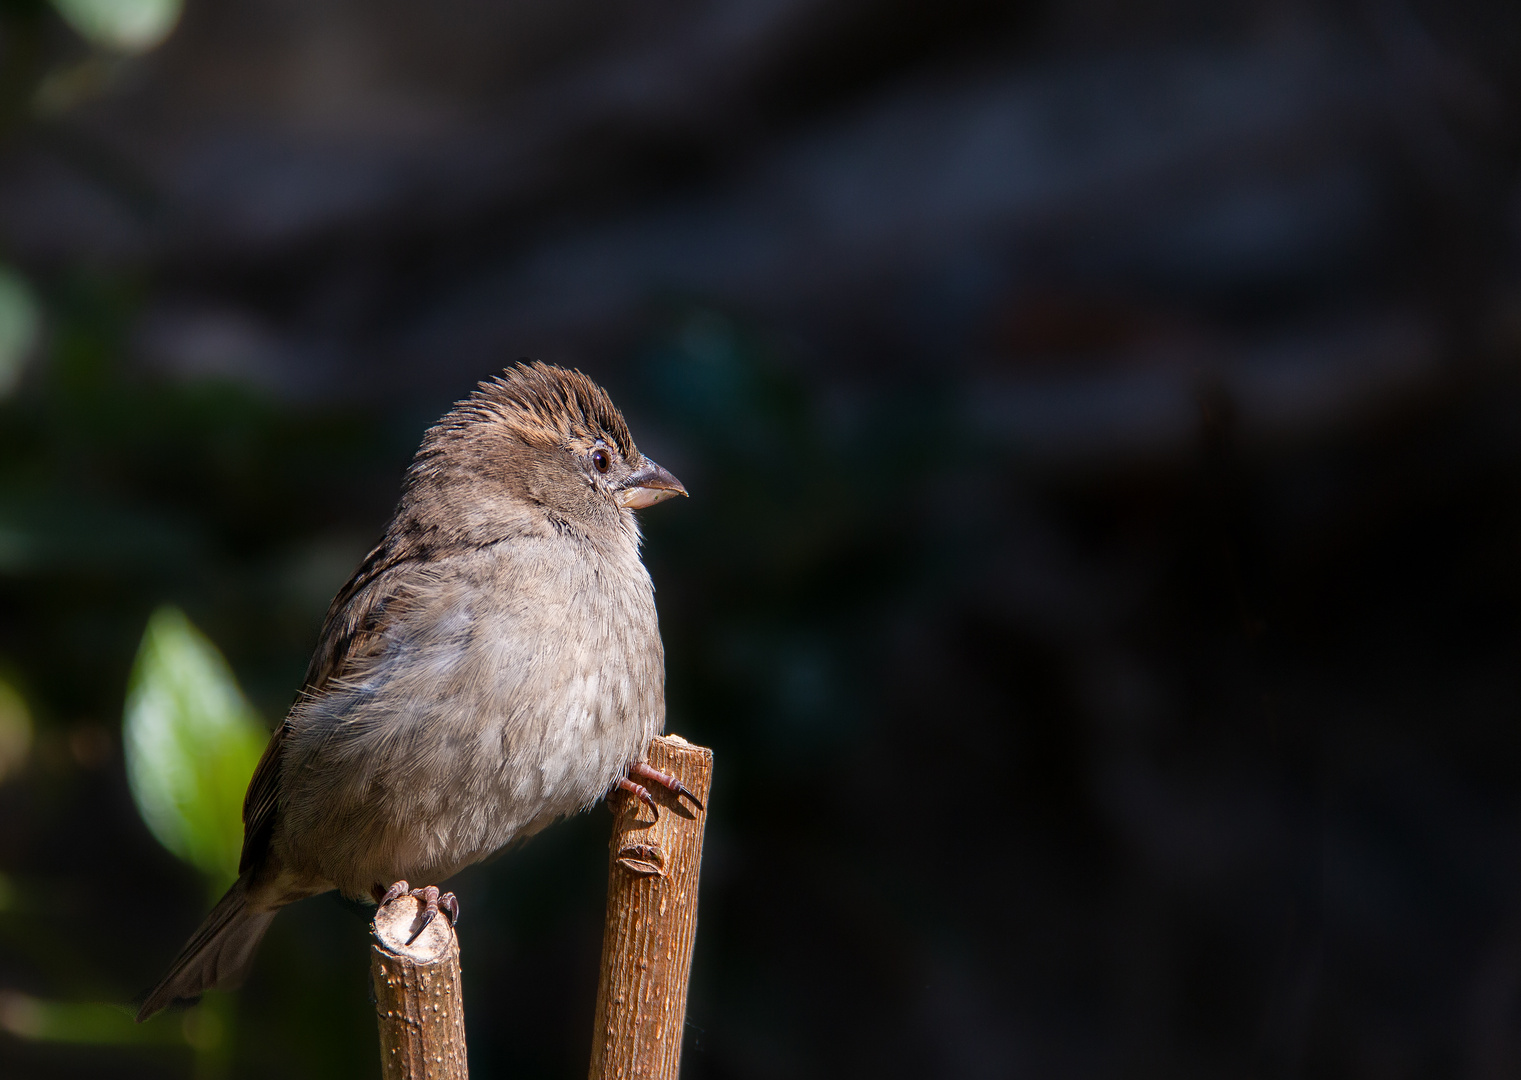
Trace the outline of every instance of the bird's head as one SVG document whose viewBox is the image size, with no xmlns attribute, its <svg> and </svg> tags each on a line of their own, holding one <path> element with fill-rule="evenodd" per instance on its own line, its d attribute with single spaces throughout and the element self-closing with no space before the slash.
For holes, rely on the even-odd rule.
<svg viewBox="0 0 1521 1080">
<path fill-rule="evenodd" d="M 520 363 L 483 382 L 428 431 L 409 471 L 400 516 L 410 512 L 425 527 L 479 541 L 500 538 L 502 528 L 522 523 L 524 516 L 592 536 L 611 527 L 637 536 L 632 512 L 687 493 L 680 481 L 637 449 L 623 416 L 600 386 L 578 371 L 537 362 Z"/>
</svg>

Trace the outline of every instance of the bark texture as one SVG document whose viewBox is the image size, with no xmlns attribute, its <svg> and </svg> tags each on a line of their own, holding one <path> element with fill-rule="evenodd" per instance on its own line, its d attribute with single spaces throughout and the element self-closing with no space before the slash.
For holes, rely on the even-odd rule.
<svg viewBox="0 0 1521 1080">
<path fill-rule="evenodd" d="M 658 820 L 637 800 L 621 796 L 613 802 L 615 820 L 609 854 L 609 890 L 589 1080 L 640 1078 L 671 1080 L 678 1076 L 689 980 L 697 920 L 698 890 L 705 814 L 652 784 L 649 789 L 660 808 Z M 652 740 L 647 760 L 655 769 L 674 775 L 706 804 L 710 786 L 713 752 L 672 735 Z"/>
<path fill-rule="evenodd" d="M 379 1028 L 383 1080 L 466 1080 L 468 1073 L 458 943 L 454 930 L 446 915 L 441 914 L 410 944 L 423 904 L 418 898 L 403 895 L 377 911 L 372 927 L 371 973 Z"/>
</svg>

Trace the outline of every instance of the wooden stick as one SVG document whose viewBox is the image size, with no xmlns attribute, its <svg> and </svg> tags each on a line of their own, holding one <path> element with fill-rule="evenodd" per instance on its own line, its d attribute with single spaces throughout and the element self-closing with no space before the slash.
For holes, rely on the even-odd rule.
<svg viewBox="0 0 1521 1080">
<path fill-rule="evenodd" d="M 616 816 L 609 852 L 609 888 L 589 1080 L 675 1080 L 678 1074 L 697 917 L 699 872 L 706 814 L 654 784 L 647 785 L 660 809 L 658 820 L 636 798 L 620 797 L 611 803 Z M 646 760 L 653 768 L 675 776 L 706 805 L 711 779 L 712 751 L 671 735 L 653 740 Z"/>
<path fill-rule="evenodd" d="M 376 1005 L 384 1080 L 468 1080 L 458 941 L 447 916 L 441 913 L 410 943 L 424 903 L 414 896 L 401 896 L 378 910 L 372 925 L 371 975 Z"/>
</svg>

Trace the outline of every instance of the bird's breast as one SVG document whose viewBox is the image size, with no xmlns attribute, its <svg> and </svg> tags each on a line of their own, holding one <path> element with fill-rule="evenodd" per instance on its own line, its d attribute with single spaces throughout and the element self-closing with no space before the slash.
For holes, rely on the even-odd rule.
<svg viewBox="0 0 1521 1080">
<path fill-rule="evenodd" d="M 557 819 L 589 806 L 607 793 L 664 725 L 663 658 L 650 581 L 635 552 L 623 560 L 558 544 L 512 543 L 433 566 L 396 595 L 394 617 L 372 659 L 337 686 L 296 708 L 296 729 L 286 762 L 288 839 L 296 857 L 304 836 L 344 839 L 332 852 L 307 852 L 340 887 L 363 888 L 385 877 L 433 880 L 471 863 Z"/>
<path fill-rule="evenodd" d="M 482 727 L 475 769 L 495 783 L 507 802 L 543 803 L 542 811 L 551 817 L 581 809 L 605 793 L 663 724 L 663 656 L 649 579 L 636 556 L 630 564 L 563 551 L 514 548 L 482 570 L 467 592 L 469 633 L 462 635 L 451 697 L 467 705 Z"/>
</svg>

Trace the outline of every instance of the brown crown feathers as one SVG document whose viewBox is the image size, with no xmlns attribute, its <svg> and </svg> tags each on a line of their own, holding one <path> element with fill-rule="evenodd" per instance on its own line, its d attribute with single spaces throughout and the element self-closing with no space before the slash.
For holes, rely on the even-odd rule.
<svg viewBox="0 0 1521 1080">
<path fill-rule="evenodd" d="M 538 362 L 520 363 L 481 385 L 428 431 L 408 473 L 392 532 L 431 549 L 456 545 L 485 545 L 526 529 L 549 527 L 590 537 L 613 525 L 638 534 L 635 520 L 617 500 L 621 491 L 647 477 L 649 462 L 637 448 L 622 415 L 603 389 L 580 372 Z"/>
</svg>

